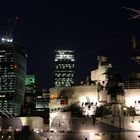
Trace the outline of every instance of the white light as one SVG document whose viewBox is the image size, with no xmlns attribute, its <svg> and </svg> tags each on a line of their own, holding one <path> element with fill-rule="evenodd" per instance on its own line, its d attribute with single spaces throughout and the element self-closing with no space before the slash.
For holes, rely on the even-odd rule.
<svg viewBox="0 0 140 140">
<path fill-rule="evenodd" d="M 40 131 L 39 129 L 34 129 L 34 132 L 38 134 Z"/>
<path fill-rule="evenodd" d="M 11 135 L 7 136 L 10 138 L 11 138 Z"/>
<path fill-rule="evenodd" d="M 13 39 L 11 38 L 6 37 L 2 37 L 1 41 L 4 43 L 5 42 L 13 42 Z"/>
</svg>

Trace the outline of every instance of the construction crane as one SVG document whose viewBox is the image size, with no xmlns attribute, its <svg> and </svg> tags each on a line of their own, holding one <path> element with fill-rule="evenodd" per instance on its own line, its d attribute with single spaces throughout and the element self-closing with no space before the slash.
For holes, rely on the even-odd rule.
<svg viewBox="0 0 140 140">
<path fill-rule="evenodd" d="M 1 39 L 2 43 L 9 42 L 13 42 L 13 35 L 15 31 L 16 24 L 19 19 L 18 15 L 17 17 L 16 15 L 14 22 L 12 22 L 14 21 L 9 18 L 8 21 L 8 29 L 7 29 L 5 34 Z"/>
<path fill-rule="evenodd" d="M 128 10 L 134 13 L 130 15 L 132 16 L 129 18 L 128 17 L 129 20 L 136 19 L 140 18 L 140 10 L 137 10 L 132 8 L 126 7 L 121 7 Z"/>
</svg>

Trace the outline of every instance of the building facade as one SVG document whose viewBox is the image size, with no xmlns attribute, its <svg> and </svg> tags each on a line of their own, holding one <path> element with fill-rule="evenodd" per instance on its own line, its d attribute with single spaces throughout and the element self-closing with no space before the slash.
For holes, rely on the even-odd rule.
<svg viewBox="0 0 140 140">
<path fill-rule="evenodd" d="M 55 65 L 54 77 L 55 85 L 56 87 L 61 86 L 70 86 L 74 84 L 74 74 L 75 64 L 74 51 L 72 50 L 56 50 L 55 53 L 54 65 Z"/>
<path fill-rule="evenodd" d="M 25 85 L 26 71 L 26 54 L 24 49 L 23 46 L 20 45 L 16 43 L 8 42 L 2 42 L 4 43 L 0 44 L 0 109 L 3 110 L 7 110 L 9 114 L 13 115 L 14 116 L 19 116 L 21 111 L 21 107 L 23 106 L 24 100 Z"/>
<path fill-rule="evenodd" d="M 25 116 L 30 116 L 32 113 L 32 111 L 35 107 L 36 97 L 37 89 L 36 84 L 36 80 L 35 75 L 26 75 L 25 89 L 24 102 L 24 106 L 22 111 L 22 115 Z"/>
<path fill-rule="evenodd" d="M 26 75 L 26 81 L 25 85 L 27 86 L 30 85 L 35 84 L 35 75 Z"/>
</svg>

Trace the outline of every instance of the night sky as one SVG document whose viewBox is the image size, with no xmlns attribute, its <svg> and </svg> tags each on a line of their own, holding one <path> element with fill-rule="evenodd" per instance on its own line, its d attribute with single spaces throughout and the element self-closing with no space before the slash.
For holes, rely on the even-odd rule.
<svg viewBox="0 0 140 140">
<path fill-rule="evenodd" d="M 13 37 L 15 41 L 21 43 L 26 48 L 28 56 L 27 61 L 27 74 L 36 74 L 37 81 L 39 81 L 41 88 L 48 88 L 52 87 L 53 83 L 52 74 L 53 76 L 53 69 L 54 49 L 75 49 L 76 65 L 76 81 L 79 82 L 83 80 L 90 75 L 90 71 L 96 68 L 97 64 L 96 59 L 98 55 L 103 55 L 108 57 L 114 68 L 116 70 L 123 74 L 125 79 L 126 75 L 131 72 L 138 72 L 140 67 L 139 65 L 138 65 L 130 59 L 132 45 L 131 40 L 133 35 L 136 35 L 137 45 L 140 46 L 140 19 L 132 20 L 128 20 L 128 19 L 132 13 L 128 10 L 121 8 L 124 6 L 129 7 L 140 10 L 140 0 L 124 0 L 121 2 L 118 0 L 110 0 L 106 1 L 104 0 L 78 1 L 63 1 L 59 0 L 53 1 L 54 0 L 47 1 L 43 0 L 37 1 L 27 0 L 29 1 L 24 1 L 0 2 L 0 36 L 4 35 L 5 32 L 8 27 L 8 20 L 11 19 L 11 25 L 13 32 Z M 16 21 L 14 20 L 17 15 L 20 18 Z"/>
</svg>

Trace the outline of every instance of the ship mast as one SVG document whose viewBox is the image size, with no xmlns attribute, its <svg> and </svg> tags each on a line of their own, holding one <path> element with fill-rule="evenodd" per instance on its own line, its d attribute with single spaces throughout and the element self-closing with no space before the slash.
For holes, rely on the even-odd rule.
<svg viewBox="0 0 140 140">
<path fill-rule="evenodd" d="M 133 48 L 132 52 L 133 50 L 133 55 L 131 57 L 133 60 L 139 64 L 140 64 L 140 52 L 137 47 L 135 35 L 134 37 L 133 35 L 132 40 L 132 48 L 133 46 L 132 50 Z M 128 10 L 132 13 L 131 14 L 130 18 L 127 19 L 132 20 L 140 18 L 140 10 L 132 9 L 134 8 L 123 7 L 123 8 Z"/>
</svg>

